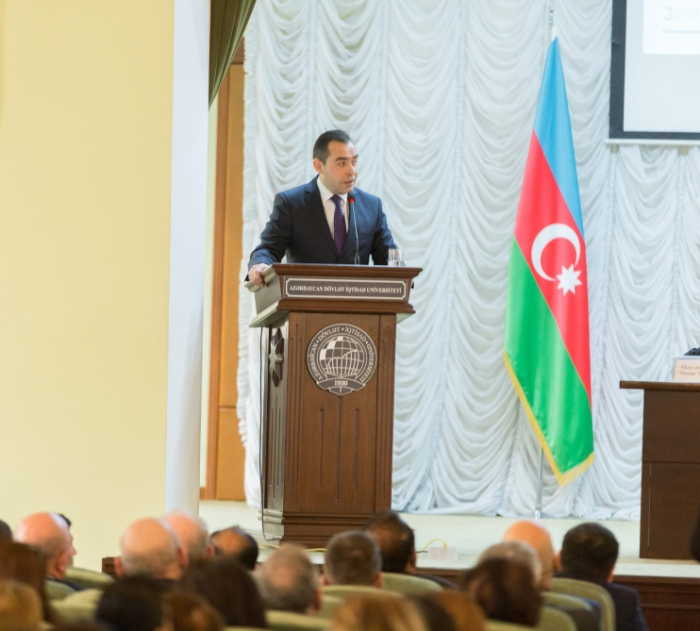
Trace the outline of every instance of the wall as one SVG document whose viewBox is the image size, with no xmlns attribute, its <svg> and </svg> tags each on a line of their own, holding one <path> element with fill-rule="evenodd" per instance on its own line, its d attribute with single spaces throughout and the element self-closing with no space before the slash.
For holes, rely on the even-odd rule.
<svg viewBox="0 0 700 631">
<path fill-rule="evenodd" d="M 119 533 L 135 516 L 160 513 L 164 509 L 166 420 L 173 57 L 173 3 L 163 0 L 98 3 L 91 0 L 38 1 L 0 0 L 0 347 L 0 517 L 14 524 L 23 515 L 40 510 L 58 510 L 73 518 L 79 566 L 99 567 L 99 558 L 116 553 Z"/>
</svg>

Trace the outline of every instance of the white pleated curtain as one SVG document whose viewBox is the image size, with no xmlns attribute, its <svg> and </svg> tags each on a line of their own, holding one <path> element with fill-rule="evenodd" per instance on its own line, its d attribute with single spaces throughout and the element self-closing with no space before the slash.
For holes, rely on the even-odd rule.
<svg viewBox="0 0 700 631">
<path fill-rule="evenodd" d="M 360 153 L 358 186 L 382 197 L 390 226 L 410 265 L 424 268 L 412 296 L 417 314 L 398 326 L 394 455 L 393 505 L 396 509 L 421 512 L 521 515 L 531 513 L 535 503 L 539 446 L 517 400 L 503 363 L 503 324 L 509 251 L 548 41 L 548 1 L 525 0 L 259 0 L 246 33 L 244 252 L 241 274 L 271 210 L 274 193 L 312 179 L 311 145 L 320 132 L 337 126 L 351 132 Z M 595 463 L 581 479 L 561 489 L 546 466 L 542 509 L 547 517 L 639 519 L 641 464 L 642 395 L 618 389 L 620 379 L 661 380 L 669 378 L 672 357 L 692 347 L 700 336 L 700 149 L 607 146 L 611 15 L 611 0 L 557 1 L 555 13 L 570 106 L 588 254 L 595 455 Z M 241 299 L 239 413 L 246 447 L 246 491 L 250 504 L 259 506 L 259 332 L 247 329 L 254 307 L 245 291 Z"/>
</svg>

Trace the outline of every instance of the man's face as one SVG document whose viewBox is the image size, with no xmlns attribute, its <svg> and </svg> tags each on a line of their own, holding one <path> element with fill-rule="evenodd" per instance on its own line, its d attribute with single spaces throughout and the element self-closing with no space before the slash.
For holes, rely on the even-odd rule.
<svg viewBox="0 0 700 631">
<path fill-rule="evenodd" d="M 354 144 L 350 143 L 346 144 L 339 141 L 331 141 L 328 146 L 330 152 L 325 164 L 314 158 L 313 165 L 318 174 L 320 180 L 333 194 L 340 195 L 346 194 L 354 188 L 357 175 L 357 155 Z"/>
</svg>

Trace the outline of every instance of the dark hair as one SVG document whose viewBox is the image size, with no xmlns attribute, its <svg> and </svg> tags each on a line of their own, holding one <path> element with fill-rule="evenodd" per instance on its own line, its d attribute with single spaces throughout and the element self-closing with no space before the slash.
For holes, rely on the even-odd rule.
<svg viewBox="0 0 700 631">
<path fill-rule="evenodd" d="M 12 541 L 12 531 L 9 525 L 4 521 L 0 519 L 0 541 Z"/>
<path fill-rule="evenodd" d="M 313 158 L 320 160 L 324 165 L 330 153 L 329 142 L 336 141 L 346 144 L 352 143 L 352 140 L 348 134 L 341 130 L 336 129 L 323 132 L 316 141 L 313 148 Z"/>
<path fill-rule="evenodd" d="M 539 619 L 542 598 L 534 584 L 532 572 L 526 565 L 512 560 L 493 558 L 484 561 L 465 573 L 461 584 L 463 589 L 480 605 L 488 619 L 535 627 Z"/>
<path fill-rule="evenodd" d="M 576 578 L 604 582 L 615 565 L 619 551 L 619 544 L 612 532 L 599 524 L 590 522 L 581 524 L 569 530 L 564 537 L 561 552 L 561 559 L 562 569 Z"/>
<path fill-rule="evenodd" d="M 195 594 L 184 592 L 171 592 L 165 594 L 164 599 L 166 604 L 169 608 L 174 631 L 221 631 L 224 627 L 224 621 L 221 615 L 203 598 Z"/>
<path fill-rule="evenodd" d="M 450 615 L 457 631 L 485 631 L 486 627 L 486 620 L 483 612 L 480 606 L 465 592 L 448 589 L 437 592 L 432 592 L 422 595 L 423 598 L 435 601 Z"/>
<path fill-rule="evenodd" d="M 435 600 L 426 595 L 414 595 L 409 598 L 417 607 L 428 631 L 456 631 L 456 626 L 450 614 Z"/>
<path fill-rule="evenodd" d="M 360 531 L 349 531 L 336 534 L 330 541 L 324 556 L 325 573 L 329 583 L 335 585 L 372 585 L 381 571 L 381 555 L 378 544 L 367 533 Z"/>
<path fill-rule="evenodd" d="M 413 530 L 399 516 L 396 512 L 389 510 L 375 514 L 364 526 L 363 530 L 371 535 L 377 542 L 380 548 L 382 560 L 382 572 L 404 573 L 415 551 L 415 539 Z"/>
<path fill-rule="evenodd" d="M 51 631 L 104 631 L 103 627 L 96 624 L 85 622 L 80 623 L 67 623 L 56 625 L 51 628 Z"/>
<path fill-rule="evenodd" d="M 153 631 L 163 625 L 164 615 L 163 607 L 161 601 L 162 589 L 156 580 L 145 576 L 127 576 L 106 587 L 98 603 L 95 615 L 95 619 L 98 623 L 107 625 L 111 631 Z"/>
<path fill-rule="evenodd" d="M 222 556 L 229 554 L 237 559 L 248 570 L 253 571 L 256 566 L 259 553 L 259 548 L 257 542 L 251 535 L 241 528 L 237 526 L 232 527 L 216 531 L 210 536 L 217 556 Z M 228 532 L 232 533 L 239 537 L 244 545 L 234 552 L 227 552 L 218 546 L 215 541 L 218 536 Z"/>
<path fill-rule="evenodd" d="M 12 579 L 26 584 L 37 590 L 42 606 L 43 620 L 53 624 L 57 619 L 48 599 L 45 586 L 46 574 L 46 557 L 41 550 L 27 544 L 10 541 L 0 541 L 0 579 Z"/>
<path fill-rule="evenodd" d="M 245 626 L 267 628 L 261 599 L 255 583 L 249 572 L 233 557 L 229 556 L 198 561 L 188 566 L 178 584 L 177 589 L 202 596 L 223 616 L 226 626 Z"/>
</svg>

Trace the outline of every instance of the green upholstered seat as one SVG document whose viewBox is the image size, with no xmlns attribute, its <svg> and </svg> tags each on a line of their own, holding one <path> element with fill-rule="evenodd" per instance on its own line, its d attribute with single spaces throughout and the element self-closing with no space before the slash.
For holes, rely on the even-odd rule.
<svg viewBox="0 0 700 631">
<path fill-rule="evenodd" d="M 587 601 L 582 598 L 561 592 L 556 592 L 546 591 L 541 593 L 544 604 L 567 609 L 584 609 L 589 611 L 593 611 L 593 606 Z"/>
<path fill-rule="evenodd" d="M 336 608 L 348 597 L 358 595 L 381 595 L 399 598 L 401 595 L 395 592 L 369 586 L 341 585 L 334 585 L 332 586 L 323 586 L 321 589 L 321 609 L 318 614 L 318 617 L 327 619 L 331 618 Z"/>
<path fill-rule="evenodd" d="M 409 574 L 391 573 L 386 572 L 382 574 L 382 589 L 389 591 L 398 593 L 406 596 L 431 592 L 442 591 L 442 587 L 436 582 L 424 578 L 413 576 Z"/>
<path fill-rule="evenodd" d="M 565 613 L 559 610 L 547 606 L 543 606 L 540 611 L 540 618 L 536 628 L 541 631 L 577 631 L 576 625 L 573 619 Z"/>
<path fill-rule="evenodd" d="M 79 586 L 85 588 L 92 588 L 103 589 L 114 581 L 113 577 L 107 574 L 83 568 L 73 567 L 68 567 L 66 574 L 66 580 Z"/>
<path fill-rule="evenodd" d="M 266 611 L 266 617 L 268 628 L 277 631 L 322 631 L 326 629 L 329 623 L 328 619 L 313 616 L 290 612 L 276 611 Z"/>
<path fill-rule="evenodd" d="M 343 598 L 323 593 L 321 595 L 321 606 L 317 616 L 326 619 L 330 619 L 333 615 L 337 607 L 343 602 Z"/>
<path fill-rule="evenodd" d="M 525 626 L 509 623 L 493 620 L 486 620 L 486 631 L 532 631 L 532 627 Z"/>
<path fill-rule="evenodd" d="M 102 590 L 98 589 L 87 589 L 74 593 L 59 601 L 52 602 L 53 608 L 63 621 L 67 623 L 76 623 L 90 621 L 94 620 L 95 613 L 99 600 L 102 595 Z"/>
<path fill-rule="evenodd" d="M 597 602 L 600 607 L 600 619 L 601 631 L 615 631 L 616 627 L 615 616 L 615 608 L 614 603 L 609 593 L 601 586 L 591 582 L 573 579 L 556 577 L 552 580 L 551 591 L 559 593 L 563 593 L 591 600 Z"/>
<path fill-rule="evenodd" d="M 57 601 L 77 592 L 69 586 L 59 582 L 47 579 L 45 582 L 45 589 L 47 596 L 50 601 Z"/>
</svg>

